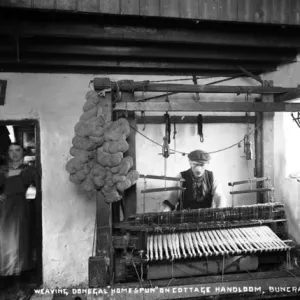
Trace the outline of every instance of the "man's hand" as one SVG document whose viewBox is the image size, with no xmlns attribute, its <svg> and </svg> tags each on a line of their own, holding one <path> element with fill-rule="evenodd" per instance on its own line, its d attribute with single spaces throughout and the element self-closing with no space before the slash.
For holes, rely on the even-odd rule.
<svg viewBox="0 0 300 300">
<path fill-rule="evenodd" d="M 164 200 L 162 204 L 161 209 L 160 211 L 163 212 L 169 212 L 175 209 L 175 207 L 168 201 L 170 200 Z"/>
<path fill-rule="evenodd" d="M 0 203 L 3 203 L 7 200 L 7 196 L 4 194 L 0 194 Z"/>
<path fill-rule="evenodd" d="M 169 212 L 173 210 L 168 206 L 168 205 L 162 204 L 162 207 L 161 212 Z"/>
</svg>

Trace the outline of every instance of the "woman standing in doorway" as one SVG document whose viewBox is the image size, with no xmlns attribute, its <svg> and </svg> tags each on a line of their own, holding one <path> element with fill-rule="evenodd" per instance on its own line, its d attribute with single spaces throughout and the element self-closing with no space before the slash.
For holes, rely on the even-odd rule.
<svg viewBox="0 0 300 300">
<path fill-rule="evenodd" d="M 31 184 L 35 184 L 35 168 L 24 164 L 24 151 L 20 144 L 12 143 L 8 149 L 8 163 L 0 167 L 0 276 L 16 276 L 17 279 L 22 272 L 32 268 L 32 263 L 29 242 L 30 235 L 29 234 L 29 203 L 26 197 L 26 191 Z"/>
</svg>

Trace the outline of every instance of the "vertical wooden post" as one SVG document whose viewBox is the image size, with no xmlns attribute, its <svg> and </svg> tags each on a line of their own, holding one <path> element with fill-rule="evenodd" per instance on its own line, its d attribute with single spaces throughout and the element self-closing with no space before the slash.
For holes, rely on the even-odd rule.
<svg viewBox="0 0 300 300">
<path fill-rule="evenodd" d="M 100 277 L 98 281 L 100 286 L 105 286 L 112 282 L 113 278 L 113 265 L 114 259 L 113 259 L 112 236 L 112 204 L 105 203 L 103 194 L 99 191 L 97 191 L 96 198 L 97 228 L 96 251 L 96 255 L 102 262 L 100 272 L 96 275 Z M 112 118 L 112 104 L 111 93 L 106 93 L 105 98 L 101 98 L 100 105 L 102 108 L 107 121 L 110 121 Z M 105 264 L 105 269 L 103 268 Z"/>
<path fill-rule="evenodd" d="M 120 200 L 119 202 L 113 203 L 112 204 L 112 223 L 116 223 L 120 222 L 121 217 L 120 214 L 120 209 L 121 205 Z M 118 120 L 120 116 L 120 112 L 114 111 L 112 111 L 112 120 L 114 121 Z M 114 102 L 115 96 L 113 91 L 112 94 L 112 102 Z M 121 196 L 123 194 L 119 192 Z"/>
<path fill-rule="evenodd" d="M 125 190 L 124 195 L 123 204 L 124 202 L 125 217 L 124 215 L 125 221 L 131 215 L 136 213 L 137 203 L 137 198 L 136 185 L 132 185 L 129 189 Z M 133 159 L 133 169 L 136 169 L 136 139 L 135 141 L 136 132 L 134 129 L 130 128 L 130 135 L 127 140 L 129 144 L 129 150 L 124 153 L 124 156 L 131 156 Z M 134 92 L 122 92 L 122 102 L 130 102 L 134 101 Z M 134 128 L 136 128 L 136 124 L 135 113 L 133 112 L 127 112 L 127 115 L 128 113 L 127 119 L 130 125 Z"/>
<path fill-rule="evenodd" d="M 266 187 L 268 184 L 274 186 L 274 112 L 263 112 L 263 127 L 262 131 L 263 141 L 263 176 L 270 177 L 270 181 L 264 184 Z M 268 95 L 262 95 L 262 102 L 274 102 L 274 94 Z M 269 194 L 265 193 L 264 198 L 264 202 L 267 202 Z M 270 81 L 266 83 L 271 87 L 274 83 Z"/>
<path fill-rule="evenodd" d="M 255 137 L 255 177 L 259 178 L 263 177 L 263 134 L 262 136 L 263 130 L 263 113 L 259 112 L 255 112 L 255 127 L 256 129 L 254 133 Z M 262 203 L 264 202 L 262 193 L 257 193 L 257 200 L 256 198 L 257 203 Z M 263 186 L 263 182 L 257 182 L 257 188 L 262 188 Z M 258 99 L 257 102 L 261 102 L 261 99 Z"/>
</svg>

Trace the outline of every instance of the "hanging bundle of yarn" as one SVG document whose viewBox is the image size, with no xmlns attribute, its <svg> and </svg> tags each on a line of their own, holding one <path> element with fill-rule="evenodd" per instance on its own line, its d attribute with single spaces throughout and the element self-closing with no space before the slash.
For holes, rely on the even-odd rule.
<svg viewBox="0 0 300 300">
<path fill-rule="evenodd" d="M 72 140 L 73 145 L 70 150 L 70 153 L 73 157 L 66 163 L 66 171 L 70 174 L 69 180 L 74 183 L 82 186 L 84 191 L 90 192 L 96 189 L 101 191 L 105 198 L 106 202 L 110 203 L 118 201 L 122 198 L 118 192 L 122 192 L 135 184 L 139 176 L 137 170 L 130 170 L 133 166 L 133 159 L 129 156 L 123 157 L 124 152 L 128 150 L 129 146 L 126 140 L 130 133 L 130 127 L 127 119 L 121 118 L 116 121 L 107 121 L 101 107 L 101 97 L 94 91 L 89 91 L 86 96 L 86 101 L 83 107 L 84 112 L 81 116 L 79 121 L 75 126 L 75 136 Z"/>
</svg>

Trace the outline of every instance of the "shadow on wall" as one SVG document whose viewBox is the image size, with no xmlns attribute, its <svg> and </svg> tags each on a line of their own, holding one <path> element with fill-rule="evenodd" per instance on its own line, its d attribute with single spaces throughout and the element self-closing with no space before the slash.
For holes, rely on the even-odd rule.
<svg viewBox="0 0 300 300">
<path fill-rule="evenodd" d="M 298 179 L 286 178 L 284 182 L 284 202 L 288 223 L 288 231 L 291 237 L 298 243 L 300 243 L 300 187 L 300 182 L 296 181 Z"/>
</svg>

